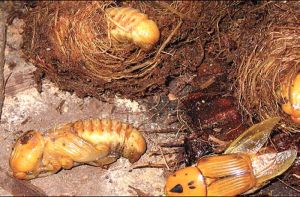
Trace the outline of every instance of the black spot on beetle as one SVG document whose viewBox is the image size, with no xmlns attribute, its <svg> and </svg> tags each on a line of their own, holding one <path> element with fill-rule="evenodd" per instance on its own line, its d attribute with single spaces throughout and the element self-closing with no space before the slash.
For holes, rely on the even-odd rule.
<svg viewBox="0 0 300 197">
<path fill-rule="evenodd" d="M 176 177 L 176 174 L 173 174 L 174 177 Z"/>
<path fill-rule="evenodd" d="M 173 187 L 170 191 L 170 192 L 177 193 L 182 193 L 183 192 L 183 188 L 181 184 L 177 184 L 177 185 Z"/>
<path fill-rule="evenodd" d="M 189 186 L 190 189 L 195 189 L 197 187 L 193 186 Z"/>
<path fill-rule="evenodd" d="M 191 181 L 187 184 L 190 186 L 194 184 L 194 181 Z"/>
<path fill-rule="evenodd" d="M 61 145 L 65 147 L 67 145 L 65 143 L 61 143 L 63 144 Z"/>
<path fill-rule="evenodd" d="M 185 176 L 189 175 L 187 174 L 189 173 L 185 173 Z"/>
</svg>

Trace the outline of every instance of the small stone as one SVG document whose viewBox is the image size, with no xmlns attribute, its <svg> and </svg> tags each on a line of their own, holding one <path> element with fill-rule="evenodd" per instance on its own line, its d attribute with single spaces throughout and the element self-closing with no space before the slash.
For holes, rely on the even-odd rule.
<svg viewBox="0 0 300 197">
<path fill-rule="evenodd" d="M 219 132 L 223 129 L 221 128 L 213 128 L 213 131 L 218 132 Z"/>
<path fill-rule="evenodd" d="M 63 112 L 65 113 L 69 111 L 69 108 L 66 106 L 63 107 Z"/>
<path fill-rule="evenodd" d="M 84 180 L 88 179 L 88 176 L 86 175 L 81 178 Z"/>
</svg>

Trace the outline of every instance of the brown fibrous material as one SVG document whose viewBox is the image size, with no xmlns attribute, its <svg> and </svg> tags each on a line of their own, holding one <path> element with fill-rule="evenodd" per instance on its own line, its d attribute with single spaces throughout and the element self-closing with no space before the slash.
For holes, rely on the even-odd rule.
<svg viewBox="0 0 300 197">
<path fill-rule="evenodd" d="M 281 92 L 284 81 L 289 81 L 290 85 L 300 69 L 300 32 L 299 23 L 296 21 L 300 19 L 300 15 L 295 11 L 300 6 L 296 4 L 287 5 L 274 3 L 269 5 L 269 14 L 263 22 L 268 23 L 257 27 L 256 35 L 252 36 L 248 34 L 248 42 L 254 44 L 250 47 L 244 43 L 240 44 L 249 50 L 245 53 L 241 52 L 241 62 L 237 70 L 236 88 L 236 94 L 240 105 L 244 112 L 251 117 L 255 117 L 262 120 L 272 117 L 278 116 L 282 118 L 282 126 L 291 132 L 300 126 L 291 121 L 290 117 L 282 111 L 281 106 L 286 101 Z M 289 9 L 282 11 L 286 5 Z"/>
<path fill-rule="evenodd" d="M 124 97 L 131 98 L 141 97 L 164 91 L 167 75 L 178 75 L 195 70 L 204 57 L 200 55 L 192 60 L 190 65 L 184 67 L 175 61 L 175 65 L 165 64 L 165 60 L 171 58 L 177 52 L 180 57 L 180 52 L 175 48 L 182 47 L 183 51 L 188 46 L 181 46 L 180 41 L 194 44 L 194 52 L 187 55 L 186 59 L 190 59 L 203 51 L 201 43 L 191 31 L 195 30 L 193 26 L 186 30 L 181 31 L 184 25 L 188 25 L 194 15 L 198 15 L 197 10 L 203 6 L 194 2 L 177 2 L 171 3 L 161 2 L 122 2 L 122 6 L 137 9 L 144 13 L 159 26 L 160 34 L 160 39 L 151 50 L 145 51 L 131 43 L 115 43 L 111 38 L 110 31 L 111 22 L 107 17 L 105 10 L 111 7 L 120 7 L 112 1 L 102 1 L 80 2 L 40 2 L 25 15 L 26 23 L 24 49 L 25 54 L 38 68 L 38 72 L 44 73 L 46 77 L 53 81 L 63 90 L 74 91 L 80 96 L 94 96 L 99 98 L 105 94 L 111 96 L 118 94 Z M 180 13 L 188 13 L 185 17 Z M 189 22 L 183 25 L 184 21 Z"/>
</svg>

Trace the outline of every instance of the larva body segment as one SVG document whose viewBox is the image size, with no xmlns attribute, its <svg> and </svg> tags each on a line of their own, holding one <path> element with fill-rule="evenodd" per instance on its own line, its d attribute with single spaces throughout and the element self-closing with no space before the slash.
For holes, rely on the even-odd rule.
<svg viewBox="0 0 300 197">
<path fill-rule="evenodd" d="M 61 127 L 50 130 L 43 135 L 37 131 L 31 131 L 24 134 L 17 140 L 10 157 L 10 166 L 15 177 L 21 179 L 29 179 L 49 175 L 57 172 L 61 169 L 69 169 L 76 165 L 85 164 L 104 167 L 116 161 L 121 156 L 127 158 L 130 162 L 134 162 L 138 160 L 146 150 L 146 143 L 144 138 L 138 130 L 129 125 L 116 120 L 104 119 L 90 119 L 88 120 L 81 120 L 63 125 Z"/>
<path fill-rule="evenodd" d="M 109 149 L 110 152 L 116 154 L 116 153 L 120 154 L 126 158 L 128 158 L 130 162 L 134 162 L 138 160 L 141 154 L 145 153 L 146 145 L 145 140 L 138 130 L 134 128 L 130 125 L 115 120 L 101 119 L 103 120 L 95 119 L 94 120 L 78 121 L 74 123 L 74 129 L 81 138 L 93 144 L 97 148 L 102 149 L 106 145 Z"/>
<path fill-rule="evenodd" d="M 117 41 L 121 43 L 132 43 L 136 45 L 145 50 L 150 50 L 155 44 L 159 40 L 160 34 L 159 30 L 156 24 L 153 20 L 149 20 L 147 15 L 140 12 L 139 10 L 128 7 L 116 7 L 114 8 L 110 8 L 106 9 L 106 13 L 108 17 L 110 28 L 110 33 L 112 38 Z"/>
</svg>

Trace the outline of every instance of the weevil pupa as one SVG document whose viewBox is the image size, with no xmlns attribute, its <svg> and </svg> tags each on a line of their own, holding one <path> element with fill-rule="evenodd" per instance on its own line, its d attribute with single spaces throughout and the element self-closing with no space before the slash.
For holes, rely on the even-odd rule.
<svg viewBox="0 0 300 197">
<path fill-rule="evenodd" d="M 50 130 L 43 135 L 38 131 L 28 131 L 18 138 L 14 146 L 11 154 L 9 163 L 14 177 L 21 179 L 31 179 L 49 175 L 57 172 L 62 169 L 68 169 L 81 164 L 87 164 L 95 166 L 106 166 L 114 162 L 121 156 L 125 157 L 132 163 L 137 161 L 146 151 L 146 142 L 143 136 L 137 129 L 130 125 L 116 120 L 106 119 L 90 119 L 86 120 L 80 120 L 71 123 L 65 124 L 60 127 Z"/>
</svg>

